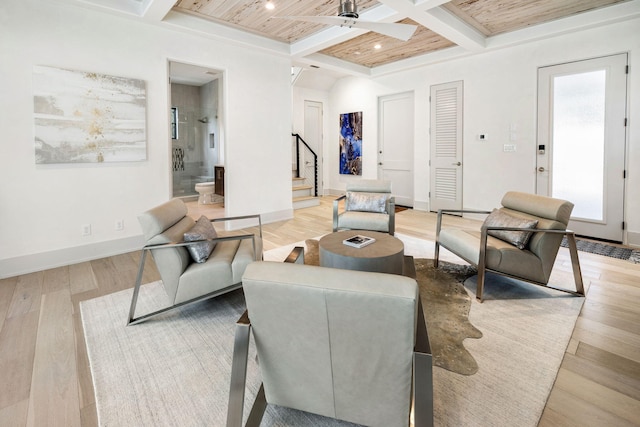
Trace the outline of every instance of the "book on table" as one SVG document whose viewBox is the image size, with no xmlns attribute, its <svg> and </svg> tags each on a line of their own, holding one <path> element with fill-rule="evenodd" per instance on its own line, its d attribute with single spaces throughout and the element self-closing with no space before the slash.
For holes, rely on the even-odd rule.
<svg viewBox="0 0 640 427">
<path fill-rule="evenodd" d="M 375 239 L 373 238 L 361 235 L 357 235 L 350 238 L 343 240 L 343 244 L 357 248 L 361 248 L 365 246 L 369 245 L 375 242 Z"/>
</svg>

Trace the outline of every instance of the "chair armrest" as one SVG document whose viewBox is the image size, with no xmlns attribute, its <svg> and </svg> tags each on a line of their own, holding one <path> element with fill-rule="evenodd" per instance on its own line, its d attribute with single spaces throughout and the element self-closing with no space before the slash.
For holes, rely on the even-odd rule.
<svg viewBox="0 0 640 427">
<path fill-rule="evenodd" d="M 285 263 L 289 263 L 304 264 L 304 248 L 302 247 L 296 246 L 290 253 L 284 261 Z"/>
<path fill-rule="evenodd" d="M 414 426 L 434 427 L 433 416 L 433 361 L 421 299 L 418 299 L 418 313 L 416 335 L 416 342 L 414 348 L 413 366 L 414 370 L 413 380 L 414 412 Z"/>
<path fill-rule="evenodd" d="M 463 210 L 455 209 L 440 209 L 437 211 L 436 234 L 436 240 L 437 242 L 440 233 L 442 222 L 442 213 L 464 213 L 485 214 L 490 214 L 492 211 L 480 210 L 473 210 L 461 209 Z"/>
<path fill-rule="evenodd" d="M 337 231 L 338 223 L 339 205 L 340 201 L 346 199 L 346 194 L 339 197 L 333 201 L 333 231 L 335 232 Z"/>
<path fill-rule="evenodd" d="M 575 255 L 575 260 L 577 263 L 577 247 L 575 241 L 575 233 L 570 230 L 546 229 L 535 229 L 518 227 L 483 226 L 481 228 L 480 245 L 479 264 L 486 265 L 486 256 L 488 240 L 488 230 L 515 231 L 526 231 L 534 233 L 546 233 L 567 235 L 568 239 L 572 258 L 572 261 Z M 579 262 L 578 267 L 579 269 Z"/>
<path fill-rule="evenodd" d="M 387 203 L 388 207 L 388 211 L 387 212 L 389 216 L 389 233 L 390 235 L 394 235 L 395 231 L 395 196 L 394 198 L 393 196 L 388 199 Z"/>
<path fill-rule="evenodd" d="M 419 353 L 428 354 L 432 354 L 427 328 L 422 303 L 420 298 L 418 304 L 417 322 L 416 337 L 416 342 L 414 348 L 414 352 Z"/>
<path fill-rule="evenodd" d="M 247 310 L 246 309 L 236 323 L 236 329 L 234 339 L 234 346 L 232 360 L 228 409 L 227 418 L 227 427 L 238 427 L 242 426 L 246 379 L 251 325 Z"/>
<path fill-rule="evenodd" d="M 261 215 L 257 214 L 252 214 L 254 215 L 248 215 L 231 217 L 227 217 L 210 219 L 211 222 L 226 222 L 235 220 L 254 219 L 258 219 L 259 236 L 262 237 Z"/>
<path fill-rule="evenodd" d="M 177 247 L 186 246 L 192 245 L 204 242 L 216 242 L 232 240 L 254 239 L 256 235 L 252 234 L 246 234 L 242 235 L 235 235 L 231 236 L 219 237 L 211 239 L 206 239 L 188 242 L 171 242 L 160 244 L 150 245 L 146 245 L 142 248 L 143 250 L 150 249 L 161 249 Z"/>
</svg>

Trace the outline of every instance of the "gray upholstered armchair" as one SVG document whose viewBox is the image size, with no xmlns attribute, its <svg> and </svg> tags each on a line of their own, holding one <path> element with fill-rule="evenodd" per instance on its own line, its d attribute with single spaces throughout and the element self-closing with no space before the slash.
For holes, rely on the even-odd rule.
<svg viewBox="0 0 640 427">
<path fill-rule="evenodd" d="M 197 221 L 188 216 L 186 205 L 179 199 L 173 199 L 142 214 L 138 217 L 147 244 L 143 247 L 129 314 L 128 324 L 135 324 L 177 307 L 219 295 L 241 287 L 241 278 L 247 265 L 254 261 L 262 259 L 262 239 L 261 220 L 259 215 L 221 218 L 210 220 L 203 216 Z M 168 307 L 135 318 L 135 314 L 146 258 L 148 251 L 152 254 L 170 303 Z M 258 228 L 258 235 L 247 234 L 218 237 L 212 223 L 242 221 L 246 223 L 254 223 Z"/>
<path fill-rule="evenodd" d="M 335 232 L 341 229 L 356 229 L 386 232 L 393 235 L 395 231 L 395 200 L 391 193 L 391 182 L 383 180 L 361 180 L 347 185 L 346 193 L 333 201 L 333 231 Z M 345 201 L 342 211 L 340 207 L 340 201 Z"/>
<path fill-rule="evenodd" d="M 247 267 L 243 279 L 247 310 L 237 324 L 232 369 L 227 427 L 241 427 L 243 420 L 244 395 L 250 335 L 252 329 L 263 382 L 247 421 L 246 426 L 259 426 L 268 403 L 360 424 L 381 427 L 408 426 L 413 394 L 415 427 L 433 426 L 432 358 L 416 280 L 399 275 L 345 270 L 290 263 L 256 262 Z"/>
<path fill-rule="evenodd" d="M 574 204 L 568 201 L 532 194 L 517 192 L 507 192 L 502 199 L 502 207 L 491 212 L 470 210 L 439 210 L 437 218 L 434 266 L 438 268 L 439 248 L 442 246 L 461 258 L 478 267 L 478 273 L 476 299 L 482 302 L 486 271 L 507 276 L 570 293 L 583 296 L 584 292 L 575 236 L 567 227 Z M 564 236 L 567 238 L 572 264 L 576 291 L 559 288 L 548 285 L 549 280 L 558 251 Z M 476 232 L 452 227 L 442 228 L 442 217 L 443 213 L 463 213 L 490 214 L 484 222 L 480 232 Z"/>
</svg>

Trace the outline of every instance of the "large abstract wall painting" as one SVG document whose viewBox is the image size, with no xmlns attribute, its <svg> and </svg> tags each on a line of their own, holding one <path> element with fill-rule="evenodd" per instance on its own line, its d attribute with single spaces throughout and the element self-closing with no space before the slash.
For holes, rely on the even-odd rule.
<svg viewBox="0 0 640 427">
<path fill-rule="evenodd" d="M 362 175 L 362 112 L 340 114 L 340 174 L 358 175 Z"/>
<path fill-rule="evenodd" d="M 34 66 L 34 80 L 35 159 L 37 164 L 122 162 L 141 161 L 146 159 L 146 91 L 145 82 L 141 80 L 41 66 Z"/>
</svg>

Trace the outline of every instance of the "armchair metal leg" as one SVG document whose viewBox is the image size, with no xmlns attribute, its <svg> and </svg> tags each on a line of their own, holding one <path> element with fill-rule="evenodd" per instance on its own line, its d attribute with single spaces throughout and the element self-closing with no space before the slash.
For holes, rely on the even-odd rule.
<svg viewBox="0 0 640 427">
<path fill-rule="evenodd" d="M 437 213 L 436 228 L 435 245 L 434 258 L 434 268 L 438 268 L 439 260 L 439 250 L 440 246 L 439 241 L 439 235 L 441 230 L 442 224 L 442 214 L 443 214 L 441 210 L 440 209 Z"/>
<path fill-rule="evenodd" d="M 247 311 L 246 310 L 236 325 L 230 384 L 230 389 L 227 419 L 227 427 L 242 427 L 244 401 L 249 342 L 251 324 L 250 323 Z"/>
<path fill-rule="evenodd" d="M 259 427 L 267 405 L 266 396 L 265 398 L 264 387 L 262 383 L 255 399 L 245 427 Z"/>
<path fill-rule="evenodd" d="M 136 282 L 134 286 L 133 294 L 129 313 L 128 324 L 130 324 L 134 320 L 135 310 L 137 303 L 145 264 L 147 253 L 147 251 L 143 249 L 142 252 L 137 275 Z"/>
<path fill-rule="evenodd" d="M 578 254 L 577 246 L 574 233 L 566 233 L 570 253 L 573 273 L 576 288 L 576 292 L 580 295 L 585 295 L 584 288 L 579 261 Z"/>
<path fill-rule="evenodd" d="M 483 301 L 483 291 L 486 273 L 486 270 L 483 262 L 482 265 L 478 265 L 477 283 L 476 298 L 478 302 L 482 303 Z"/>
<path fill-rule="evenodd" d="M 478 263 L 477 268 L 478 272 L 477 279 L 477 283 L 476 298 L 481 304 L 483 300 L 483 292 L 486 273 L 486 264 L 487 242 L 487 231 L 486 227 L 482 227 L 481 231 L 480 244 L 480 249 Z"/>
</svg>

